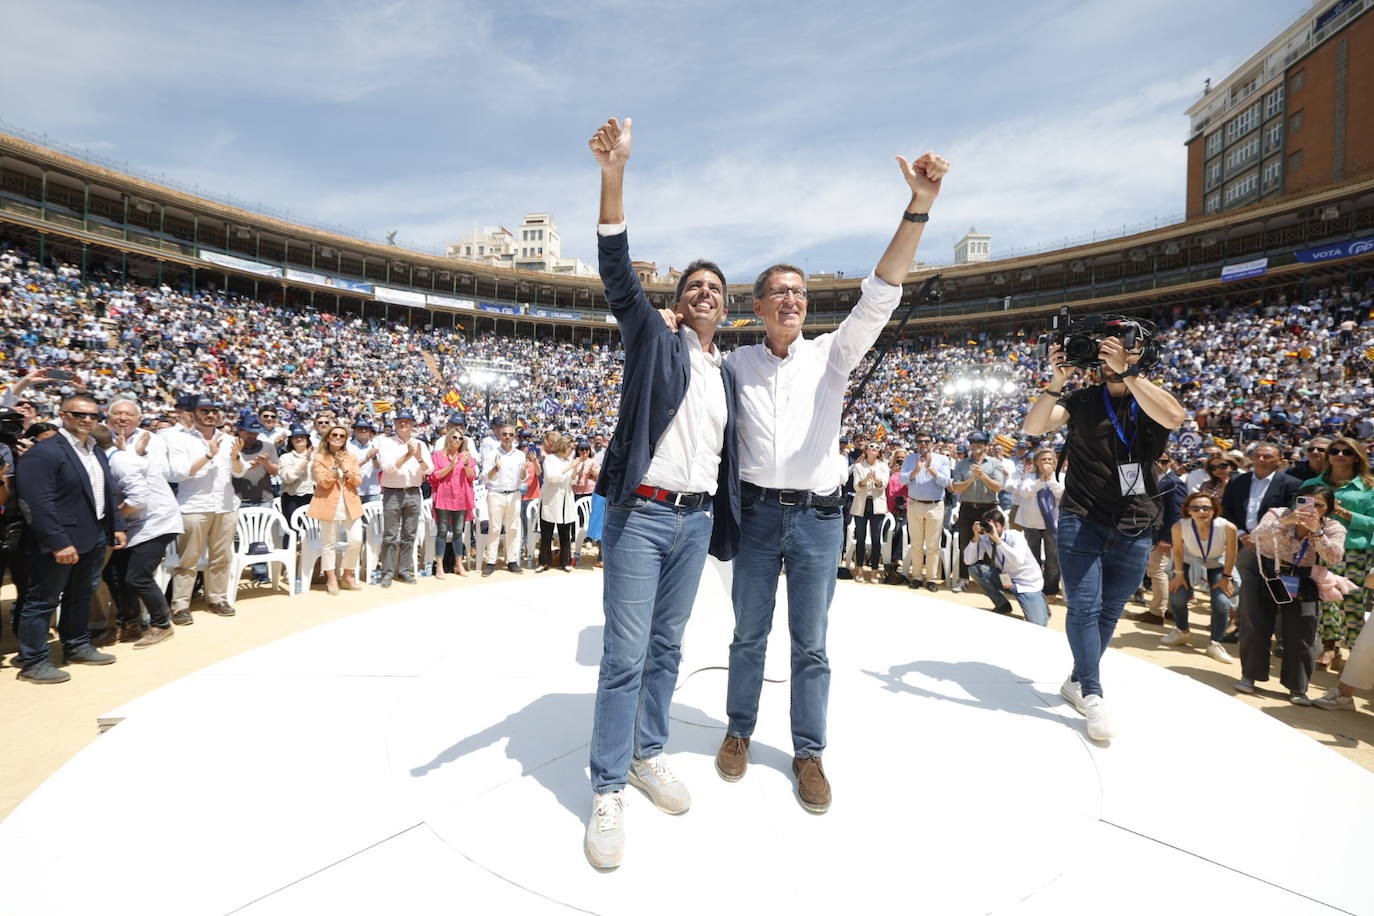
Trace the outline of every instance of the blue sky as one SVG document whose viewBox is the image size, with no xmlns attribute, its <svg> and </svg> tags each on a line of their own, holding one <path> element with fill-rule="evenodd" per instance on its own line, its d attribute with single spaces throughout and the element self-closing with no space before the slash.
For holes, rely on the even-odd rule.
<svg viewBox="0 0 1374 916">
<path fill-rule="evenodd" d="M 949 261 L 953 244 L 971 225 L 993 236 L 993 254 L 1182 213 L 1184 205 L 1186 108 L 1198 97 L 1205 77 L 1220 79 L 1303 13 L 1304 0 L 1043 0 L 1037 3 L 725 2 L 718 0 L 586 0 L 565 4 L 478 4 L 460 0 L 183 2 L 46 0 L 10 10 L 11 38 L 0 61 L 0 119 L 148 172 L 325 223 L 435 249 L 483 224 L 516 226 L 527 211 L 550 211 L 562 230 L 564 254 L 593 261 L 598 176 L 585 141 L 609 115 L 635 117 L 635 146 L 626 191 L 634 254 L 668 267 L 702 256 L 719 260 L 732 281 L 745 281 L 769 262 L 791 260 L 813 271 L 866 272 L 877 259 L 908 197 L 892 157 L 936 149 L 954 163 L 919 253 L 932 264 Z"/>
</svg>

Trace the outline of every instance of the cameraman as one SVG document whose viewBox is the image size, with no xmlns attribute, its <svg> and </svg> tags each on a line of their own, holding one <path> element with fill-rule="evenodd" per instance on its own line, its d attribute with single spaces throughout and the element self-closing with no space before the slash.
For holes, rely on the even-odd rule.
<svg viewBox="0 0 1374 916">
<path fill-rule="evenodd" d="M 1098 347 L 1102 381 L 1064 395 L 1064 384 L 1078 373 L 1058 344 L 1049 349 L 1052 378 L 1042 397 L 1035 400 L 1026 417 L 1023 430 L 1031 436 L 1043 436 L 1067 423 L 1065 452 L 1068 468 L 1057 531 L 1060 567 L 1067 609 L 1066 633 L 1075 664 L 1060 693 L 1086 717 L 1089 738 L 1106 741 L 1116 733 L 1104 703 L 1098 667 L 1126 602 L 1143 578 L 1161 514 L 1154 463 L 1167 447 L 1169 432 L 1182 424 L 1186 411 L 1173 396 L 1140 375 L 1137 366 L 1145 352 L 1139 345 L 1128 352 L 1119 336 L 1102 339 Z"/>
</svg>

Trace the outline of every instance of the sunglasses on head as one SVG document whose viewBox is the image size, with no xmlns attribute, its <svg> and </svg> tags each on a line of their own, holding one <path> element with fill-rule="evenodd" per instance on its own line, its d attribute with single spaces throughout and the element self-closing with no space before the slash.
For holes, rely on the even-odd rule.
<svg viewBox="0 0 1374 916">
<path fill-rule="evenodd" d="M 1357 454 L 1354 449 L 1343 447 L 1328 447 L 1324 452 L 1329 456 L 1346 456 L 1353 457 Z"/>
</svg>

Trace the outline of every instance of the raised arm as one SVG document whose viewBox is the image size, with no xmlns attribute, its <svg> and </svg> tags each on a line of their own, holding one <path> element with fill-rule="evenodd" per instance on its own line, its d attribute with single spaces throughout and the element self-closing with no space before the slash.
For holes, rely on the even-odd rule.
<svg viewBox="0 0 1374 916">
<path fill-rule="evenodd" d="M 927 152 L 911 164 L 902 156 L 895 156 L 912 196 L 905 212 L 923 216 L 927 215 L 940 191 L 943 177 L 949 170 L 949 162 L 932 152 Z M 925 221 L 913 222 L 904 217 L 875 269 L 877 276 L 893 286 L 901 285 L 910 271 L 925 225 Z"/>
<path fill-rule="evenodd" d="M 1049 358 L 1052 371 L 1051 379 L 1047 389 L 1037 398 L 1026 415 L 1022 428 L 1030 436 L 1042 436 L 1056 429 L 1067 421 L 1069 416 L 1068 411 L 1059 404 L 1058 400 L 1067 381 L 1074 377 L 1077 370 L 1065 363 L 1065 356 L 1059 344 L 1050 347 Z"/>
<path fill-rule="evenodd" d="M 589 141 L 589 146 L 601 169 L 600 224 L 612 225 L 626 222 L 623 202 L 623 182 L 625 166 L 630 156 L 632 141 L 631 131 L 632 119 L 626 117 L 623 129 L 616 118 L 612 118 L 599 129 Z"/>
</svg>

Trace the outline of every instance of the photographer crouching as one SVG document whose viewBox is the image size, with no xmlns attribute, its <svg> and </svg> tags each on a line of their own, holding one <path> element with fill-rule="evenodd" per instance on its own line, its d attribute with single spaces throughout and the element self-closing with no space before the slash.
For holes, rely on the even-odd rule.
<svg viewBox="0 0 1374 916">
<path fill-rule="evenodd" d="M 1186 414 L 1178 400 L 1140 374 L 1158 362 L 1158 350 L 1150 339 L 1153 329 L 1148 323 L 1114 315 L 1080 322 L 1077 331 L 1070 327 L 1065 341 L 1048 349 L 1052 375 L 1048 387 L 1028 411 L 1023 430 L 1030 436 L 1044 436 L 1067 422 L 1066 445 L 1067 474 L 1058 524 L 1058 555 L 1067 609 L 1066 632 L 1075 667 L 1060 693 L 1086 717 L 1088 737 L 1101 742 L 1117 734 L 1104 701 L 1099 666 L 1127 600 L 1143 580 L 1161 511 L 1154 464 L 1166 448 L 1170 431 L 1180 426 Z M 1066 394 L 1063 386 L 1082 369 L 1097 365 L 1100 381 Z"/>
</svg>

